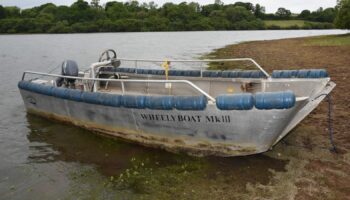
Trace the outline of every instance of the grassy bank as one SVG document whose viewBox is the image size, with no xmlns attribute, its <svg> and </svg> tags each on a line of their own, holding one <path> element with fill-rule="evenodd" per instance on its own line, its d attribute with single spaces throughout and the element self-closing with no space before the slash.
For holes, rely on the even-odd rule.
<svg viewBox="0 0 350 200">
<path fill-rule="evenodd" d="M 345 34 L 345 35 L 327 36 L 313 37 L 308 40 L 306 45 L 313 46 L 349 46 L 350 44 L 350 34 Z"/>
<path fill-rule="evenodd" d="M 334 25 L 330 23 L 320 22 L 314 22 L 302 20 L 264 20 L 265 27 L 268 29 L 330 29 L 334 28 Z"/>
<path fill-rule="evenodd" d="M 286 27 L 296 26 L 301 27 L 305 25 L 305 21 L 303 20 L 264 20 L 264 22 L 266 25 L 267 26 L 278 26 L 282 28 L 288 28 Z"/>
<path fill-rule="evenodd" d="M 348 120 L 350 116 L 349 108 L 350 90 L 347 88 L 350 83 L 350 71 L 348 70 L 350 66 L 350 34 L 345 35 L 325 36 L 318 37 L 250 42 L 229 46 L 215 51 L 207 56 L 214 58 L 252 57 L 268 71 L 271 72 L 276 69 L 293 69 L 322 68 L 327 69 L 331 78 L 338 86 L 332 91 L 333 103 L 333 117 L 335 142 L 338 149 L 338 154 L 331 153 L 327 150 L 330 146 L 328 138 L 327 118 L 328 106 L 326 100 L 315 110 L 294 130 L 289 134 L 285 140 L 285 144 L 278 144 L 273 151 L 264 154 L 272 157 L 290 161 L 286 167 L 287 171 L 282 173 L 277 173 L 269 184 L 254 188 L 254 192 L 261 198 L 288 199 L 347 199 L 350 195 L 350 186 L 346 183 L 350 183 L 350 127 Z M 273 192 L 282 186 L 286 188 L 285 193 L 280 196 Z M 211 66 L 215 69 L 230 69 L 229 66 L 218 66 Z"/>
</svg>

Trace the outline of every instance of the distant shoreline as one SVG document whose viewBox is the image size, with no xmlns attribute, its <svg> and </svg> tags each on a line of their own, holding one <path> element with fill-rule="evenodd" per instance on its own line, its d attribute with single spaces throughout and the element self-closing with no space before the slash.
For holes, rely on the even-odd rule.
<svg viewBox="0 0 350 200">
<path fill-rule="evenodd" d="M 318 31 L 331 30 L 347 30 L 345 29 L 339 29 L 333 28 L 331 29 L 268 29 L 260 30 L 262 29 L 250 30 L 212 30 L 192 31 L 148 31 L 120 32 L 82 32 L 62 33 L 0 33 L 0 36 L 5 35 L 61 35 L 80 34 L 97 34 L 102 33 L 100 34 L 119 33 L 126 33 L 124 34 L 131 33 L 175 33 L 184 32 L 182 33 L 191 32 L 221 32 L 240 31 L 286 31 L 315 31 L 320 30 Z"/>
<path fill-rule="evenodd" d="M 99 0 L 89 2 L 82 0 L 78 0 L 69 6 L 58 6 L 52 3 L 47 3 L 36 7 L 23 9 L 15 6 L 6 7 L 0 6 L 0 33 L 14 34 L 17 33 L 86 33 L 109 32 L 142 32 L 165 31 L 200 31 L 223 30 L 280 30 L 303 29 L 307 30 L 312 29 L 332 29 L 337 27 L 336 18 L 337 13 L 335 7 L 323 8 L 314 11 L 304 10 L 300 13 L 293 13 L 287 8 L 279 7 L 275 13 L 266 13 L 263 5 L 246 2 L 236 2 L 232 4 L 225 4 L 219 0 L 213 4 L 201 5 L 195 2 L 188 3 L 184 2 L 178 4 L 174 3 L 165 3 L 161 7 L 152 2 L 142 4 L 137 1 L 120 2 L 114 1 L 107 2 L 101 6 Z"/>
</svg>

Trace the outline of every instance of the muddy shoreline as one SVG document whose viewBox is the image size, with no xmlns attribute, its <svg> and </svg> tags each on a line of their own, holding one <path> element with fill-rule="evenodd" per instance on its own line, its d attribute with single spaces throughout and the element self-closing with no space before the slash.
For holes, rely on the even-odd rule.
<svg viewBox="0 0 350 200">
<path fill-rule="evenodd" d="M 265 194 L 264 198 L 318 199 L 347 199 L 350 195 L 350 171 L 350 124 L 348 121 L 350 116 L 349 109 L 350 89 L 348 88 L 350 83 L 350 61 L 349 57 L 350 53 L 350 45 L 346 44 L 336 45 L 320 45 L 314 40 L 327 40 L 327 37 L 311 37 L 307 38 L 286 39 L 267 41 L 256 41 L 227 46 L 216 50 L 207 56 L 214 58 L 250 57 L 256 60 L 266 70 L 270 73 L 276 69 L 326 69 L 332 79 L 337 85 L 332 94 L 333 113 L 334 139 L 338 153 L 336 154 L 329 151 L 330 145 L 328 130 L 328 102 L 325 101 L 304 120 L 280 143 L 271 151 L 264 154 L 271 157 L 289 161 L 285 172 L 275 174 L 270 184 L 256 188 L 251 191 L 255 194 L 257 193 Z M 278 194 L 281 188 L 285 193 Z M 349 35 L 333 37 L 349 37 Z M 340 39 L 344 42 L 344 38 Z"/>
</svg>

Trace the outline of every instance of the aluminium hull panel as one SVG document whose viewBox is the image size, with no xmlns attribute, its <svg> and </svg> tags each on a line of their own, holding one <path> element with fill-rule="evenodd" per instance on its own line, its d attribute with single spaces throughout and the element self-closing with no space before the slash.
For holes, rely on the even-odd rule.
<svg viewBox="0 0 350 200">
<path fill-rule="evenodd" d="M 139 109 L 135 109 L 120 107 L 113 107 L 91 104 L 63 99 L 44 95 L 21 89 L 20 91 L 26 107 L 29 112 L 71 123 L 81 127 L 100 132 L 113 136 L 144 145 L 161 148 L 174 152 L 184 152 L 194 155 L 208 155 L 229 156 L 246 155 L 259 153 L 267 151 L 271 147 L 299 110 L 305 105 L 305 101 L 298 101 L 293 108 L 280 110 L 275 109 L 271 110 L 259 110 L 255 109 L 244 111 L 233 110 L 229 111 L 218 110 L 215 104 L 208 103 L 207 108 L 202 111 L 159 110 Z"/>
</svg>

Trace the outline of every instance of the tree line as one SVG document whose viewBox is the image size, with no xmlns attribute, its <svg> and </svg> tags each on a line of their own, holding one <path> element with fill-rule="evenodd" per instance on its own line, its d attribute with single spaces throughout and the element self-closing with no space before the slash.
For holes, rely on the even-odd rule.
<svg viewBox="0 0 350 200">
<path fill-rule="evenodd" d="M 137 1 L 120 2 L 116 1 L 111 1 L 102 6 L 98 0 L 92 0 L 90 4 L 83 0 L 78 0 L 70 6 L 57 6 L 51 3 L 44 4 L 40 6 L 27 9 L 21 9 L 17 7 L 4 7 L 0 5 L 0 33 L 61 33 L 116 32 L 157 31 L 190 31 L 213 30 L 250 30 L 279 29 L 282 27 L 274 26 L 266 26 L 263 20 L 280 20 L 299 19 L 311 21 L 309 23 L 305 23 L 304 27 L 290 27 L 294 28 L 317 29 L 334 28 L 334 22 L 337 17 L 338 10 L 341 10 L 342 3 L 350 0 L 343 0 L 334 8 L 320 9 L 312 12 L 306 9 L 297 15 L 293 15 L 290 10 L 284 8 L 280 8 L 273 14 L 266 14 L 263 6 L 256 4 L 239 2 L 225 5 L 219 0 L 215 0 L 215 4 L 203 5 L 193 2 L 189 3 L 183 2 L 178 4 L 170 3 L 166 3 L 159 7 L 153 2 L 141 4 Z"/>
</svg>

